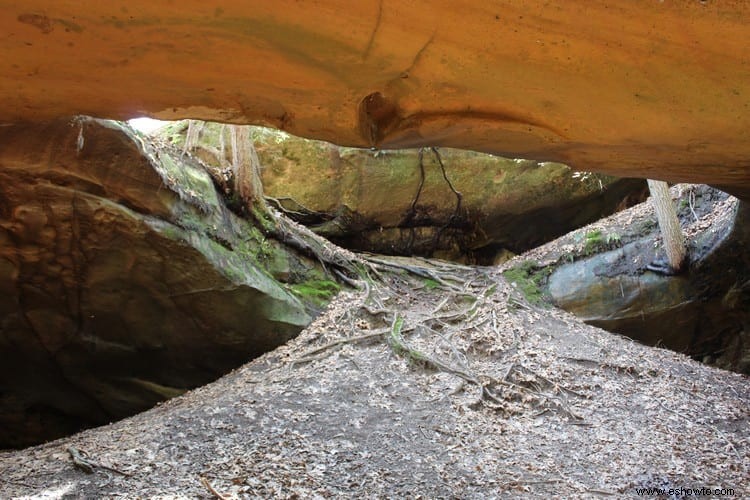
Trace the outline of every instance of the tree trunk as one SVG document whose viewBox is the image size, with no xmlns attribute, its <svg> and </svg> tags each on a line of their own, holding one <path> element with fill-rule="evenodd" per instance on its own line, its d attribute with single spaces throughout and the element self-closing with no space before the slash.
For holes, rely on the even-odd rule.
<svg viewBox="0 0 750 500">
<path fill-rule="evenodd" d="M 226 144 L 225 137 L 225 133 L 227 125 L 222 123 L 219 133 L 219 163 L 222 169 L 226 168 L 228 163 L 227 159 Z"/>
<path fill-rule="evenodd" d="M 674 273 L 678 273 L 683 269 L 686 258 L 686 247 L 685 238 L 678 219 L 675 207 L 672 201 L 667 183 L 662 181 L 657 181 L 648 179 L 648 184 L 660 229 L 662 234 L 667 260 L 670 267 Z"/>
<path fill-rule="evenodd" d="M 183 155 L 188 152 L 192 150 L 197 144 L 200 137 L 200 134 L 205 125 L 205 121 L 195 120 L 188 120 L 188 132 L 187 130 L 183 151 Z"/>
<path fill-rule="evenodd" d="M 264 208 L 263 189 L 260 172 L 260 163 L 250 135 L 251 128 L 249 126 L 231 125 L 230 130 L 232 157 L 232 168 L 235 191 L 248 209 L 252 211 L 253 207 Z"/>
</svg>

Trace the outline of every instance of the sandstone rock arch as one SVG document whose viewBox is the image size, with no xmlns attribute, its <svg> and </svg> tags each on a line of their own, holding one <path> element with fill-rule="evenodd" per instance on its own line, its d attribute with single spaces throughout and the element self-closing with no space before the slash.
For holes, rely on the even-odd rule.
<svg viewBox="0 0 750 500">
<path fill-rule="evenodd" d="M 714 184 L 743 197 L 750 192 L 750 49 L 750 5 L 743 1 L 703 2 L 692 0 L 591 2 L 587 0 L 514 2 L 448 1 L 395 2 L 366 0 L 353 9 L 344 1 L 250 3 L 234 0 L 215 7 L 199 2 L 183 2 L 178 7 L 135 0 L 115 11 L 111 5 L 63 5 L 41 0 L 0 5 L 4 64 L 0 81 L 0 121 L 40 120 L 78 113 L 120 119 L 143 115 L 165 118 L 185 117 L 271 125 L 299 135 L 350 145 L 389 148 L 423 145 L 458 147 L 539 160 L 558 160 L 579 169 L 603 171 L 617 175 Z"/>
</svg>

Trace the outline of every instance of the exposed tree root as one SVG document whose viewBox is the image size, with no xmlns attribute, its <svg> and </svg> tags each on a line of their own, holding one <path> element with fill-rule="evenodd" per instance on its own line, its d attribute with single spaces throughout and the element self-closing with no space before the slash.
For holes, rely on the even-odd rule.
<svg viewBox="0 0 750 500">
<path fill-rule="evenodd" d="M 324 358 L 329 351 L 340 346 L 378 339 L 388 345 L 392 352 L 415 367 L 450 374 L 461 380 L 461 390 L 468 384 L 479 388 L 479 395 L 472 408 L 485 407 L 508 414 L 516 413 L 522 405 L 532 405 L 541 412 L 554 411 L 565 414 L 572 420 L 582 420 L 570 408 L 567 397 L 584 397 L 575 391 L 561 386 L 531 369 L 513 362 L 506 363 L 502 375 L 476 372 L 471 366 L 466 352 L 455 345 L 452 339 L 460 336 L 465 329 L 482 328 L 499 334 L 494 302 L 498 287 L 497 278 L 483 271 L 449 263 L 428 263 L 415 259 L 390 259 L 368 255 L 358 255 L 338 248 L 303 228 L 298 228 L 283 220 L 278 224 L 288 241 L 294 241 L 297 248 L 310 252 L 361 291 L 361 300 L 354 314 L 365 321 L 366 328 L 358 327 L 350 320 L 351 329 L 346 337 L 334 340 L 313 348 L 290 362 L 291 367 Z M 443 297 L 434 308 L 423 310 L 402 307 L 401 298 L 428 287 L 438 289 Z M 533 310 L 521 296 L 508 296 L 508 305 L 519 304 L 529 311 Z M 509 355 L 515 352 L 516 340 L 506 349 Z M 419 342 L 412 341 L 411 336 L 420 338 Z"/>
<path fill-rule="evenodd" d="M 315 355 L 332 348 L 338 346 L 350 343 L 355 343 L 376 338 L 382 338 L 385 333 L 387 333 L 388 329 L 382 329 L 371 333 L 343 339 L 336 340 L 310 350 L 306 352 L 301 356 L 295 360 L 291 361 L 291 365 L 300 364 L 318 359 Z"/>
<path fill-rule="evenodd" d="M 517 407 L 531 404 L 544 412 L 552 410 L 561 412 L 576 420 L 581 419 L 573 413 L 566 400 L 567 395 L 575 395 L 575 391 L 566 391 L 527 367 L 521 367 L 510 361 L 503 377 L 478 372 L 471 368 L 466 351 L 459 349 L 451 339 L 459 337 L 468 326 L 474 330 L 486 326 L 498 334 L 493 298 L 498 288 L 498 279 L 479 269 L 447 263 L 437 263 L 419 259 L 387 258 L 350 252 L 341 248 L 268 206 L 262 196 L 262 187 L 256 175 L 246 173 L 236 188 L 248 212 L 267 235 L 318 261 L 331 277 L 361 290 L 363 295 L 357 313 L 368 327 L 357 327 L 352 321 L 350 334 L 314 348 L 291 362 L 290 367 L 319 359 L 332 349 L 340 346 L 379 338 L 388 345 L 394 354 L 421 368 L 449 374 L 481 389 L 476 404 L 511 414 L 517 411 Z M 443 298 L 433 311 L 411 308 L 402 301 L 421 289 L 438 289 Z M 455 211 L 441 231 L 457 223 L 461 216 L 462 196 L 449 180 L 438 148 L 431 148 L 445 180 L 456 198 Z M 245 171 L 256 172 L 259 167 L 252 145 L 243 140 L 249 161 L 235 161 L 236 178 Z M 421 181 L 407 218 L 413 220 L 424 182 L 423 149 L 420 153 Z M 521 297 L 512 297 L 515 304 L 532 310 Z M 407 332 L 414 335 L 415 340 L 405 338 Z M 508 353 L 514 351 L 515 341 Z"/>
<path fill-rule="evenodd" d="M 446 229 L 461 222 L 462 218 L 462 206 L 463 196 L 454 186 L 448 177 L 447 172 L 438 148 L 432 147 L 429 149 L 433 154 L 440 168 L 442 176 L 448 186 L 456 198 L 456 204 L 453 213 L 443 225 L 439 227 L 434 236 L 432 242 L 432 248 L 431 252 L 435 252 L 440 242 L 440 239 Z M 417 191 L 403 220 L 399 225 L 403 227 L 409 227 L 411 230 L 409 241 L 407 245 L 407 253 L 411 252 L 415 238 L 415 228 L 420 222 L 418 203 L 423 190 L 426 179 L 424 161 L 424 153 L 428 148 L 420 148 L 418 155 L 418 163 L 420 171 L 420 180 Z"/>
<path fill-rule="evenodd" d="M 362 258 L 331 243 L 304 226 L 293 221 L 272 209 L 268 207 L 265 212 L 271 220 L 263 226 L 266 232 L 279 241 L 310 257 L 318 260 L 321 264 L 335 279 L 333 268 L 345 273 L 349 279 L 355 278 L 364 279 L 366 272 L 366 264 Z M 264 216 L 260 215 L 258 219 Z"/>
<path fill-rule="evenodd" d="M 274 208 L 297 221 L 301 219 L 314 218 L 320 220 L 327 220 L 332 219 L 330 215 L 323 212 L 316 211 L 305 206 L 294 198 L 292 197 L 283 197 L 275 198 L 266 195 L 264 198 L 266 202 L 274 205 Z M 282 201 L 288 201 L 296 205 L 297 209 L 287 208 Z"/>
<path fill-rule="evenodd" d="M 119 474 L 123 476 L 130 476 L 131 474 L 120 470 L 116 468 L 101 464 L 90 459 L 85 452 L 81 451 L 71 445 L 66 449 L 73 462 L 74 466 L 85 472 L 90 474 L 94 473 L 97 469 L 101 469 Z"/>
</svg>

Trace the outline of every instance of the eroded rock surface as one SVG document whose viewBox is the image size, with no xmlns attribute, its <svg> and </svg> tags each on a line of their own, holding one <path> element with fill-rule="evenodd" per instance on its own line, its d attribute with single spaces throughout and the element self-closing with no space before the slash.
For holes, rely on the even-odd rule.
<svg viewBox="0 0 750 500">
<path fill-rule="evenodd" d="M 157 152 L 119 123 L 81 119 L 0 127 L 0 431 L 0 447 L 24 445 L 127 416 L 208 381 L 295 336 L 312 318 L 311 307 L 278 281 L 294 282 L 315 275 L 315 265 L 284 250 L 228 211 L 218 197 L 209 175 L 191 162 L 181 164 L 167 151 Z"/>
<path fill-rule="evenodd" d="M 750 56 L 750 3 L 743 1 L 702 2 L 697 0 L 527 1 L 498 0 L 388 2 L 363 0 L 354 8 L 341 0 L 257 2 L 228 0 L 217 6 L 199 2 L 174 5 L 138 0 L 116 8 L 104 2 L 97 5 L 30 0 L 0 5 L 1 49 L 4 63 L 0 77 L 0 121 L 47 119 L 81 113 L 120 120 L 146 114 L 164 119 L 198 118 L 227 122 L 263 124 L 348 146 L 391 148 L 448 146 L 545 161 L 559 161 L 580 170 L 597 170 L 616 175 L 713 184 L 746 197 L 750 191 Z"/>
</svg>

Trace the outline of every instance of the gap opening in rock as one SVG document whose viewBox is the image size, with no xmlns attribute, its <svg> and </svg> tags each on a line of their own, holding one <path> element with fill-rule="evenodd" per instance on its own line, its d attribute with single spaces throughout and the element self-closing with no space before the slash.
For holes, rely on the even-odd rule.
<svg viewBox="0 0 750 500">
<path fill-rule="evenodd" d="M 505 158 L 482 153 L 444 148 L 431 148 L 384 151 L 345 147 L 301 138 L 276 130 L 253 127 L 251 133 L 259 161 L 264 193 L 269 204 L 294 220 L 310 227 L 314 232 L 347 249 L 391 255 L 416 255 L 483 265 L 495 264 L 645 199 L 647 192 L 644 181 L 639 179 L 621 179 L 599 174 L 574 172 L 566 165 Z M 231 176 L 230 125 L 184 120 L 171 123 L 152 135 L 157 139 L 171 144 L 202 161 L 220 185 L 226 186 Z"/>
<path fill-rule="evenodd" d="M 131 415 L 215 378 L 297 335 L 342 286 L 327 264 L 289 222 L 278 228 L 237 194 L 236 141 L 222 124 L 177 122 L 164 127 L 155 144 L 116 122 L 79 117 L 37 125 L 13 125 L 0 129 L 1 203 L 3 251 L 0 272 L 3 294 L 0 447 L 21 447 Z M 372 252 L 448 258 L 471 263 L 496 263 L 643 198 L 643 182 L 575 174 L 563 165 L 514 160 L 455 150 L 374 151 L 346 148 L 300 139 L 265 129 L 244 129 L 256 147 L 268 204 L 343 246 Z"/>
</svg>

